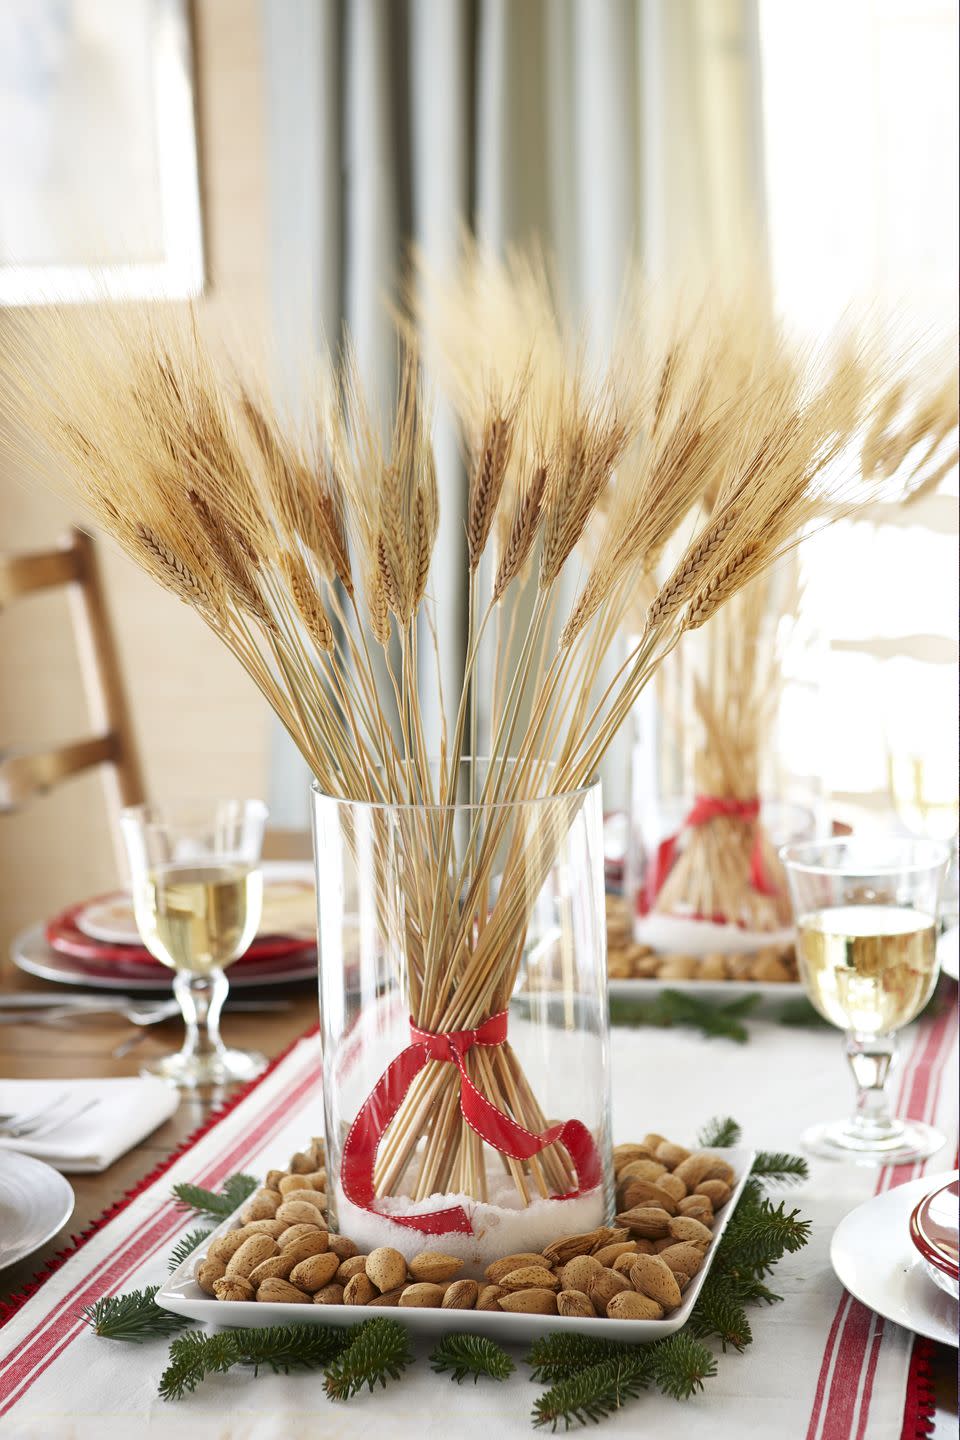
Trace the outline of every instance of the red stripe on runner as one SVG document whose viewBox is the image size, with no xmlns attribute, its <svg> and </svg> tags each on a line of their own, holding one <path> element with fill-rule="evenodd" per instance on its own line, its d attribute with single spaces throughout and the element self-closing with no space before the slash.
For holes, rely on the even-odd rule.
<svg viewBox="0 0 960 1440">
<path fill-rule="evenodd" d="M 0 1414 L 6 1413 L 85 1327 L 69 1304 L 80 1306 L 91 1303 L 111 1288 L 122 1283 L 185 1224 L 184 1214 L 172 1201 L 164 1201 L 143 1223 L 150 1227 L 123 1249 L 106 1258 L 96 1270 L 88 1274 L 59 1302 L 55 1316 L 41 1321 L 8 1358 L 6 1371 L 0 1379 Z M 287 1117 L 290 1108 L 318 1079 L 318 1066 L 314 1063 L 296 1088 L 284 1090 L 255 1128 L 196 1177 L 196 1183 L 209 1187 L 223 1180 L 241 1160 L 248 1157 L 276 1131 Z M 9 1363 L 19 1356 L 18 1363 Z"/>
<path fill-rule="evenodd" d="M 868 1418 L 873 1388 L 884 1332 L 884 1319 L 878 1316 L 871 1348 L 860 1411 L 860 1417 L 856 1433 L 856 1440 L 863 1440 Z"/>
<path fill-rule="evenodd" d="M 849 1308 L 838 1346 L 822 1432 L 822 1440 L 848 1440 L 855 1408 L 859 1393 L 864 1360 L 875 1313 L 854 1299 Z"/>
<path fill-rule="evenodd" d="M 845 1375 L 849 1378 L 851 1362 L 859 1347 L 861 1369 L 865 1352 L 856 1320 L 850 1314 L 855 1308 L 864 1308 L 844 1292 L 837 1308 L 825 1346 L 806 1439 L 816 1440 L 828 1387 L 829 1395 L 822 1440 L 837 1434 L 849 1440 L 849 1428 L 838 1432 L 831 1428 L 835 1411 L 844 1404 L 843 1396 L 834 1399 L 835 1390 Z M 912 1119 L 925 1118 L 931 1074 L 940 1059 L 939 1075 L 953 1047 L 943 1042 L 952 1039 L 951 1010 L 946 1010 L 933 1023 L 918 1032 L 902 1076 L 896 1111 Z M 861 1428 L 867 1422 L 879 1353 L 878 1347 L 875 1359 L 872 1354 L 861 1409 Z M 894 1171 L 909 1171 L 911 1167 L 891 1167 L 880 1171 L 875 1191 L 879 1194 Z M 859 1390 L 859 1370 L 854 1397 Z"/>
</svg>

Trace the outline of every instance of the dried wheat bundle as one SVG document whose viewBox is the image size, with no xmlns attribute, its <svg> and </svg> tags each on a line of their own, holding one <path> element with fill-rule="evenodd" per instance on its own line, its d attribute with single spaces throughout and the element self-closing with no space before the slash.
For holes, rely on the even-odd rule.
<svg viewBox="0 0 960 1440">
<path fill-rule="evenodd" d="M 354 800 L 414 805 L 409 840 L 376 856 L 383 908 L 415 1022 L 433 1032 L 476 1026 L 507 1003 L 516 982 L 533 904 L 600 758 L 666 654 L 788 549 L 808 522 L 836 514 L 858 494 L 859 477 L 843 461 L 873 423 L 885 376 L 868 350 L 849 345 L 818 355 L 791 349 L 779 336 L 760 345 L 746 305 L 665 316 L 650 346 L 620 344 L 607 365 L 594 368 L 537 301 L 512 348 L 491 335 L 489 365 L 437 365 L 461 415 L 470 468 L 465 561 L 471 604 L 465 660 L 439 762 L 428 753 L 417 651 L 438 628 L 429 584 L 440 502 L 418 353 L 404 344 L 395 413 L 384 428 L 371 413 L 351 354 L 317 381 L 311 424 L 292 429 L 265 393 L 206 343 L 192 317 L 135 307 L 37 311 L 12 320 L 0 364 L 0 396 L 7 446 L 29 461 L 37 441 L 67 469 L 92 518 L 156 579 L 197 611 L 247 669 L 295 741 L 324 792 Z M 484 1198 L 488 1157 L 459 1113 L 456 1068 L 432 1061 L 421 1071 L 388 1131 L 377 1167 L 378 1192 L 420 1195 L 453 1190 Z M 471 798 L 484 804 L 467 836 L 460 834 L 449 807 L 460 795 L 461 756 L 478 754 L 473 712 L 481 649 L 506 614 L 516 642 L 500 648 L 499 695 L 485 769 L 471 766 Z M 471 1077 L 494 1103 L 529 1129 L 542 1130 L 544 1116 L 508 1043 L 489 1056 L 477 1046 L 466 1057 Z M 655 589 L 635 641 L 612 678 L 598 683 L 631 596 L 675 535 L 675 560 Z M 508 1161 L 521 1200 L 569 1189 L 570 1157 L 555 1145 L 528 1162 Z M 506 802 L 554 796 L 534 834 L 512 822 Z M 611 519 L 584 574 L 578 548 L 603 502 Z M 475 303 L 468 318 L 481 354 L 489 314 Z M 689 536 L 681 529 L 706 495 L 711 505 Z M 717 389 L 716 364 L 738 380 Z M 509 341 L 508 306 L 498 312 Z"/>
</svg>

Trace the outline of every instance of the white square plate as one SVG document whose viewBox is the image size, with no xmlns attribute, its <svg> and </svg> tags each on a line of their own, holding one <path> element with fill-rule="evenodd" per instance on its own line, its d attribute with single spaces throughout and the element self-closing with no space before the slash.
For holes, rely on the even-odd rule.
<svg viewBox="0 0 960 1440">
<path fill-rule="evenodd" d="M 454 1332 L 487 1335 L 504 1343 L 524 1343 L 548 1332 L 568 1330 L 634 1343 L 649 1343 L 673 1333 L 686 1323 L 713 1262 L 718 1243 L 742 1193 L 757 1152 L 737 1147 L 712 1151 L 729 1162 L 738 1178 L 733 1193 L 718 1215 L 713 1240 L 702 1267 L 685 1292 L 682 1305 L 662 1320 L 613 1320 L 602 1317 L 581 1318 L 455 1309 L 325 1305 L 298 1305 L 264 1302 L 220 1302 L 205 1294 L 194 1280 L 195 1271 L 207 1253 L 209 1242 L 196 1249 L 172 1274 L 155 1296 L 157 1305 L 200 1322 L 247 1328 L 305 1323 L 323 1325 L 352 1325 L 381 1314 L 396 1319 L 416 1335 L 438 1335 Z M 236 1212 L 211 1234 L 210 1240 L 241 1224 Z"/>
</svg>

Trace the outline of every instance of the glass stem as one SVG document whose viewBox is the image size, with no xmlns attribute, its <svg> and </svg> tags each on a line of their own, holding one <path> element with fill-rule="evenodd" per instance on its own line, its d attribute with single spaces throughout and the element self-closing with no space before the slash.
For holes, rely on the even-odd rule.
<svg viewBox="0 0 960 1440">
<path fill-rule="evenodd" d="M 181 1054 L 189 1058 L 219 1054 L 224 1050 L 219 1031 L 220 1013 L 229 988 L 229 983 L 222 969 L 216 968 L 204 973 L 177 971 L 174 978 L 173 989 L 185 1021 L 186 1034 Z"/>
<path fill-rule="evenodd" d="M 845 1050 L 857 1087 L 856 1107 L 848 1127 L 850 1133 L 864 1143 L 873 1146 L 887 1142 L 895 1143 L 902 1134 L 903 1126 L 892 1115 L 886 1088 L 889 1077 L 896 1062 L 897 1046 L 896 1035 L 892 1033 L 868 1036 L 852 1031 L 845 1034 Z"/>
</svg>

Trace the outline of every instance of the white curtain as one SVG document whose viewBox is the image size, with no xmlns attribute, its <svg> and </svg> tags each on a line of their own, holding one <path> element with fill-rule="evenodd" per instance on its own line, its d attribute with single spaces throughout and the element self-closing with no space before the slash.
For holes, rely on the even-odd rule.
<svg viewBox="0 0 960 1440">
<path fill-rule="evenodd" d="M 755 0 L 261 0 L 267 84 L 275 338 L 283 385 L 295 394 L 304 353 L 323 338 L 335 347 L 344 325 L 353 336 L 367 384 L 386 411 L 393 396 L 396 356 L 387 304 L 395 299 L 407 248 L 415 241 L 436 267 L 453 264 L 463 222 L 496 249 L 536 239 L 555 259 L 567 303 L 590 319 L 599 344 L 613 333 L 625 264 L 637 253 L 654 275 L 697 256 L 707 262 L 736 245 L 746 220 L 763 223 Z M 441 662 L 448 692 L 461 665 L 465 615 L 462 473 L 455 430 L 441 406 L 435 432 L 443 516 L 431 583 L 443 621 Z M 277 824 L 306 824 L 308 783 L 301 760 L 278 732 L 272 764 L 272 808 Z M 609 757 L 604 776 L 607 805 L 626 801 L 626 742 Z"/>
</svg>

